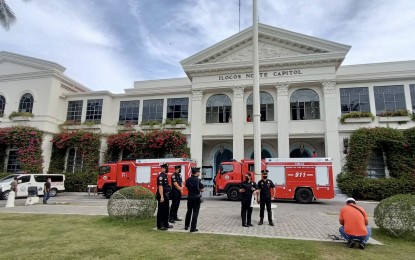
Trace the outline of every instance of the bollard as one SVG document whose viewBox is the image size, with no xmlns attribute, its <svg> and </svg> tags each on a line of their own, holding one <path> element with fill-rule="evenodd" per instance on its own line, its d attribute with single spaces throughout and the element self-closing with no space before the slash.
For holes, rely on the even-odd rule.
<svg viewBox="0 0 415 260">
<path fill-rule="evenodd" d="M 5 207 L 14 207 L 15 205 L 14 206 L 15 202 L 15 192 L 13 191 L 9 191 L 9 193 L 6 205 Z"/>
</svg>

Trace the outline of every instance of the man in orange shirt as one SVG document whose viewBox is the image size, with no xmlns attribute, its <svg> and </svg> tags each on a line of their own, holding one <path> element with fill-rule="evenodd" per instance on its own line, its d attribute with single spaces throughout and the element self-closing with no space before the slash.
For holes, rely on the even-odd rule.
<svg viewBox="0 0 415 260">
<path fill-rule="evenodd" d="M 354 240 L 359 240 L 359 248 L 364 249 L 367 242 L 371 234 L 371 230 L 368 224 L 368 217 L 365 211 L 362 207 L 356 205 L 356 201 L 352 198 L 348 198 L 346 201 L 346 206 L 342 207 L 340 211 L 339 221 L 342 226 L 340 227 L 339 231 L 342 236 L 348 241 L 348 247 L 350 248 L 354 247 Z"/>
</svg>

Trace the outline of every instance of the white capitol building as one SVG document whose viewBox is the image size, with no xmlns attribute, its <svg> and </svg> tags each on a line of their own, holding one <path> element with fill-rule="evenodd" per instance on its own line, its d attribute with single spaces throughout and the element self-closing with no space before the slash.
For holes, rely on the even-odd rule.
<svg viewBox="0 0 415 260">
<path fill-rule="evenodd" d="M 52 135 L 62 130 L 58 127 L 66 121 L 84 122 L 92 119 L 99 124 L 87 127 L 92 131 L 107 134 L 126 130 L 125 124 L 133 124 L 135 130 L 147 131 L 148 126 L 140 126 L 141 122 L 156 121 L 163 123 L 167 120 L 181 119 L 189 124 L 171 126 L 187 135 L 192 157 L 200 166 L 210 166 L 215 169 L 220 160 L 253 158 L 253 124 L 250 120 L 252 115 L 252 52 L 253 52 L 251 27 L 180 62 L 188 77 L 134 82 L 134 88 L 126 89 L 124 94 L 114 94 L 107 91 L 93 91 L 64 75 L 65 68 L 53 62 L 6 52 L 0 52 L 0 116 L 0 128 L 16 125 L 35 126 L 46 133 L 43 144 L 44 172 L 48 170 L 52 146 Z M 341 65 L 351 47 L 346 45 L 259 24 L 259 58 L 260 70 L 262 157 L 311 157 L 314 150 L 318 157 L 333 157 L 334 172 L 338 175 L 344 162 L 347 139 L 357 128 L 378 126 L 405 129 L 415 126 L 410 117 L 380 117 L 385 111 L 415 110 L 415 61 L 404 61 L 346 66 Z M 366 118 L 340 124 L 340 115 L 354 111 L 371 112 L 376 119 Z M 388 175 L 381 156 L 371 159 L 373 171 L 378 175 Z M 13 171 L 16 160 L 16 151 L 9 147 L 5 161 L 6 170 Z M 7 118 L 14 111 L 34 113 L 32 118 Z M 103 136 L 100 149 L 102 163 L 107 146 Z M 69 125 L 64 128 L 75 130 L 87 126 Z"/>
</svg>

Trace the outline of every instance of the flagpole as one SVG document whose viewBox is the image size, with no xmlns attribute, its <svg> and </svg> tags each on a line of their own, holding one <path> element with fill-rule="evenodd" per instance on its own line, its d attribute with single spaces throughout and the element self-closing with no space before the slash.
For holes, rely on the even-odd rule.
<svg viewBox="0 0 415 260">
<path fill-rule="evenodd" d="M 261 163 L 261 135 L 260 122 L 261 118 L 260 109 L 259 73 L 258 54 L 258 25 L 257 4 L 257 0 L 253 0 L 253 119 L 254 147 L 254 151 L 255 177 L 256 181 L 260 181 Z"/>
</svg>

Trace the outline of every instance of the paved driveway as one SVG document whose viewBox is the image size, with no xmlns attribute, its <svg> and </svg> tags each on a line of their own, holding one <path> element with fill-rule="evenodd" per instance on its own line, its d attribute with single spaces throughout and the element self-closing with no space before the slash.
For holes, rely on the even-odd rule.
<svg viewBox="0 0 415 260">
<path fill-rule="evenodd" d="M 264 225 L 258 227 L 259 215 L 259 209 L 254 209 L 252 216 L 254 227 L 247 228 L 242 226 L 240 214 L 240 203 L 228 201 L 224 196 L 207 198 L 201 207 L 198 224 L 198 228 L 200 232 L 207 233 L 264 237 L 310 240 L 331 241 L 328 237 L 328 234 L 334 234 L 338 235 L 338 216 L 340 208 L 344 205 L 345 197 L 339 195 L 333 200 L 321 200 L 312 204 L 298 204 L 293 201 L 279 201 L 272 203 L 278 207 L 274 211 L 274 227 L 270 226 L 267 221 L 267 217 L 265 217 Z M 63 193 L 54 198 L 51 198 L 48 205 L 39 204 L 28 206 L 24 206 L 26 199 L 16 199 L 16 207 L 12 208 L 5 208 L 6 201 L 0 201 L 0 212 L 21 213 L 62 214 L 103 215 L 107 215 L 106 205 L 108 200 L 101 195 L 95 196 L 89 196 L 85 193 Z M 369 202 L 357 202 L 368 212 L 370 225 L 374 227 L 373 217 L 373 213 L 377 203 Z M 169 231 L 184 232 L 184 221 L 174 223 L 174 228 Z M 179 211 L 179 215 L 184 218 L 186 210 L 186 200 L 182 200 Z M 370 243 L 379 243 L 371 238 Z"/>
</svg>

